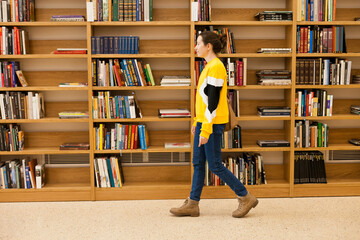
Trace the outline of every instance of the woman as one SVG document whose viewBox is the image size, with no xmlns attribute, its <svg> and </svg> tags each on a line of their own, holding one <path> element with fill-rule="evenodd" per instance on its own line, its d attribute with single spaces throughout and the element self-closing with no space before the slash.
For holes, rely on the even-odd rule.
<svg viewBox="0 0 360 240">
<path fill-rule="evenodd" d="M 205 162 L 207 159 L 209 169 L 221 179 L 235 192 L 238 197 L 239 205 L 232 215 L 234 217 L 243 217 L 253 208 L 258 204 L 258 200 L 248 192 L 245 187 L 228 169 L 223 166 L 221 159 L 221 141 L 222 135 L 225 125 L 228 121 L 229 115 L 227 101 L 227 75 L 226 70 L 222 62 L 218 59 L 216 54 L 221 50 L 226 38 L 221 39 L 215 32 L 205 31 L 198 36 L 195 50 L 197 55 L 205 59 L 207 64 L 200 76 L 196 96 L 196 115 L 191 131 L 194 136 L 193 157 L 194 174 L 193 175 L 192 188 L 189 199 L 188 197 L 180 208 L 173 208 L 169 211 L 176 216 L 189 216 L 196 217 L 200 215 L 199 208 L 199 203 L 205 177 Z"/>
</svg>

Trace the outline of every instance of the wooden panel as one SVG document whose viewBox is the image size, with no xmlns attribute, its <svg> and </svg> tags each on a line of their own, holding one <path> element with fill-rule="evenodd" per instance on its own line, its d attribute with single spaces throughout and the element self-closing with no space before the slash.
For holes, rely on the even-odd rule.
<svg viewBox="0 0 360 240">
<path fill-rule="evenodd" d="M 159 87 L 162 76 L 171 75 L 188 76 L 190 76 L 190 71 L 188 70 L 152 70 L 153 75 L 155 82 L 155 84 Z"/>
<path fill-rule="evenodd" d="M 284 100 L 240 100 L 240 116 L 245 115 L 257 115 L 257 107 L 260 106 L 286 106 Z"/>
<path fill-rule="evenodd" d="M 142 54 L 173 54 L 178 53 L 183 54 L 188 53 L 190 52 L 189 41 L 190 40 L 144 40 L 140 39 L 139 44 L 139 53 Z"/>
<path fill-rule="evenodd" d="M 171 183 L 176 182 L 190 182 L 190 165 L 186 166 L 157 166 L 125 167 L 124 165 L 123 169 L 125 182 L 124 186 L 128 183 L 138 182 L 138 183 L 161 182 Z"/>
<path fill-rule="evenodd" d="M 178 8 L 174 9 L 156 8 L 153 8 L 153 21 L 190 21 L 190 13 L 189 9 L 182 9 Z"/>
<path fill-rule="evenodd" d="M 166 142 L 190 142 L 190 131 L 189 131 L 183 130 L 185 131 L 149 131 L 149 141 L 151 146 L 161 146 L 163 147 Z"/>
<path fill-rule="evenodd" d="M 328 179 L 357 179 L 360 185 L 360 163 L 343 163 L 345 164 L 339 163 L 333 163 L 329 164 L 328 162 L 325 167 L 326 171 L 326 175 Z"/>
<path fill-rule="evenodd" d="M 279 10 L 285 10 L 287 9 L 275 8 L 246 8 L 242 9 L 234 8 L 228 9 L 230 8 L 212 8 L 212 21 L 257 21 L 255 17 L 254 16 L 259 12 L 266 11 L 274 10 L 272 11 Z"/>
<path fill-rule="evenodd" d="M 336 13 L 335 20 L 338 21 L 354 21 L 354 17 L 356 17 L 360 16 L 360 8 L 338 8 L 336 9 Z"/>
<path fill-rule="evenodd" d="M 354 138 L 358 138 L 359 135 L 360 137 L 360 128 L 352 129 L 349 128 L 333 129 L 330 128 L 329 135 L 329 144 L 347 144 L 353 146 L 354 145 L 349 144 L 348 141 L 350 139 Z"/>
<path fill-rule="evenodd" d="M 313 196 L 311 197 L 328 196 L 359 196 L 360 194 L 360 184 L 344 183 L 330 183 L 326 184 L 300 184 L 295 186 L 294 188 L 294 192 L 293 197 L 306 197 Z"/>
<path fill-rule="evenodd" d="M 59 147 L 61 144 L 69 142 L 89 142 L 89 132 L 25 132 L 25 150 L 28 146 L 28 148 L 39 147 L 43 148 L 46 147 Z"/>
<path fill-rule="evenodd" d="M 158 110 L 161 109 L 170 109 L 185 108 L 189 110 L 190 110 L 190 102 L 181 100 L 177 101 L 173 100 L 175 101 L 139 101 L 139 103 L 143 116 L 158 116 Z"/>
<path fill-rule="evenodd" d="M 58 113 L 64 111 L 88 111 L 88 102 L 45 102 L 45 109 L 46 117 L 59 117 Z"/>
<path fill-rule="evenodd" d="M 360 99 L 336 99 L 336 94 L 334 98 L 333 109 L 333 115 L 336 114 L 350 114 L 350 106 L 353 105 L 360 105 Z"/>
<path fill-rule="evenodd" d="M 243 146 L 246 145 L 256 145 L 256 141 L 260 139 L 263 140 L 287 140 L 285 134 L 284 130 L 280 129 L 242 129 L 242 136 Z"/>
<path fill-rule="evenodd" d="M 350 53 L 356 53 L 360 52 L 360 39 L 346 39 L 346 44 L 347 52 Z M 345 31 L 346 33 L 346 28 Z"/>
<path fill-rule="evenodd" d="M 26 79 L 29 84 L 29 86 L 58 86 L 60 82 L 61 83 L 68 82 L 87 82 L 87 71 L 27 71 L 23 72 Z"/>
<path fill-rule="evenodd" d="M 0 202 L 47 202 L 52 201 L 56 202 L 63 201 L 90 201 L 90 187 L 81 190 L 75 189 L 76 190 L 66 189 L 54 191 L 52 190 L 46 190 L 45 188 L 42 190 L 29 189 L 17 191 L 4 192 L 0 192 Z"/>
<path fill-rule="evenodd" d="M 288 48 L 292 46 L 290 45 L 291 46 L 288 45 L 286 40 L 284 39 L 235 39 L 236 53 L 256 53 L 259 48 Z"/>
<path fill-rule="evenodd" d="M 284 165 L 280 164 L 265 164 L 264 167 L 266 175 L 266 177 L 267 181 L 271 182 L 274 181 L 280 182 L 285 180 L 284 173 Z"/>
<path fill-rule="evenodd" d="M 35 15 L 36 21 L 50 21 L 52 15 L 82 15 L 86 17 L 86 9 L 84 8 L 80 9 L 73 8 L 61 9 L 51 9 L 39 8 L 35 8 Z M 84 6 L 85 7 L 85 3 Z"/>
<path fill-rule="evenodd" d="M 33 54 L 49 54 L 54 51 L 58 48 L 87 48 L 87 41 L 85 40 L 30 40 L 30 53 Z"/>
<path fill-rule="evenodd" d="M 85 168 L 46 168 L 46 183 L 49 184 L 65 184 L 69 183 L 74 184 L 78 183 L 89 184 L 90 187 L 90 171 L 88 167 L 83 167 Z"/>
</svg>

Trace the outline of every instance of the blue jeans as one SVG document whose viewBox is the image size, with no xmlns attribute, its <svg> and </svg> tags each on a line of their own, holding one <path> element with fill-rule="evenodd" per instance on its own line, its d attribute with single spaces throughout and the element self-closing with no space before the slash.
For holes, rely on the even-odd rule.
<svg viewBox="0 0 360 240">
<path fill-rule="evenodd" d="M 239 196 L 244 196 L 248 193 L 244 185 L 222 164 L 221 155 L 221 145 L 222 135 L 225 125 L 226 124 L 213 124 L 213 133 L 210 135 L 207 143 L 198 147 L 199 141 L 200 131 L 202 124 L 198 122 L 196 128 L 194 139 L 193 154 L 193 162 L 194 170 L 192 184 L 192 189 L 190 195 L 190 199 L 197 201 L 199 201 L 203 187 L 205 178 L 205 161 L 207 160 L 210 171 L 217 175 L 221 179 Z"/>
</svg>

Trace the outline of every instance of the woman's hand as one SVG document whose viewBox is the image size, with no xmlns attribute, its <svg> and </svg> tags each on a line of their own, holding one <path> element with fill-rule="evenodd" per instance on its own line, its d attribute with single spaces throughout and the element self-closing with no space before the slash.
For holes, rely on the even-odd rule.
<svg viewBox="0 0 360 240">
<path fill-rule="evenodd" d="M 208 139 L 202 136 L 200 136 L 199 139 L 199 146 L 197 147 L 201 147 L 200 146 L 207 143 L 208 141 Z"/>
<path fill-rule="evenodd" d="M 193 136 L 195 134 L 196 126 L 192 126 L 191 132 Z"/>
</svg>

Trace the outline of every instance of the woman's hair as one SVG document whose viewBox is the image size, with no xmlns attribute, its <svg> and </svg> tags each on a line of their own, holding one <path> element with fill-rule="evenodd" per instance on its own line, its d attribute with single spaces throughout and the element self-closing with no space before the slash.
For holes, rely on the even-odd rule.
<svg viewBox="0 0 360 240">
<path fill-rule="evenodd" d="M 223 48 L 225 45 L 226 47 L 226 35 L 219 35 L 211 31 L 204 31 L 198 36 L 201 36 L 203 41 L 204 45 L 206 45 L 209 43 L 213 46 L 213 50 L 215 54 L 219 53 Z"/>
</svg>

